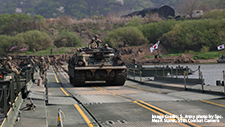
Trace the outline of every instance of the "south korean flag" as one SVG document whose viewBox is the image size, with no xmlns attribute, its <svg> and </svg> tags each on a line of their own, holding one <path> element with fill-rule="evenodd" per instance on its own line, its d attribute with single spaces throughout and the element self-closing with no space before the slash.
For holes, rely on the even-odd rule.
<svg viewBox="0 0 225 127">
<path fill-rule="evenodd" d="M 224 45 L 224 44 L 217 47 L 218 49 L 219 50 L 224 49 Z"/>
</svg>

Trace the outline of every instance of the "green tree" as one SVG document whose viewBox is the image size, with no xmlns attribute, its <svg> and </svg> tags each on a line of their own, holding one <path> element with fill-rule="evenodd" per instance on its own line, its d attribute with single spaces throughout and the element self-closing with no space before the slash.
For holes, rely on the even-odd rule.
<svg viewBox="0 0 225 127">
<path fill-rule="evenodd" d="M 142 44 L 147 43 L 147 39 L 143 36 L 142 32 L 138 29 L 136 27 L 128 26 L 129 27 L 119 28 L 108 33 L 107 34 L 105 38 L 104 39 L 104 43 L 106 43 L 110 45 L 111 47 L 115 47 L 122 43 L 124 44 L 133 45 L 138 45 Z"/>
<path fill-rule="evenodd" d="M 144 25 L 138 28 L 143 32 L 143 34 L 149 41 L 154 43 L 157 42 L 162 35 L 172 30 L 172 29 L 175 25 L 175 24 L 179 22 L 173 20 L 170 20 L 166 21 L 160 21 L 156 23 L 151 23 Z"/>
<path fill-rule="evenodd" d="M 4 53 L 8 53 L 9 51 L 12 47 L 13 45 L 14 47 L 15 43 L 14 39 L 10 36 L 4 35 L 0 35 L 0 55 L 1 57 Z M 13 49 L 12 53 L 14 51 Z"/>
<path fill-rule="evenodd" d="M 208 47 L 210 51 L 215 50 L 216 50 L 216 47 L 222 43 L 224 43 L 224 32 L 225 28 L 222 26 L 225 24 L 225 20 L 218 20 L 206 19 L 204 20 L 192 20 L 180 22 L 178 22 L 172 30 L 166 33 L 161 37 L 162 43 L 165 46 L 169 48 L 175 49 L 184 52 L 182 51 L 188 50 L 199 51 L 204 47 Z"/>
<path fill-rule="evenodd" d="M 28 32 L 18 34 L 15 38 L 15 40 L 16 40 L 20 43 L 25 46 L 28 46 L 29 50 L 33 50 L 34 47 L 37 50 L 43 50 L 51 46 L 53 43 L 52 39 L 51 39 L 47 33 L 36 30 L 31 30 L 33 31 L 26 31 Z"/>
<path fill-rule="evenodd" d="M 54 45 L 58 47 L 72 47 L 81 46 L 81 39 L 79 39 L 79 37 L 74 33 L 64 30 L 60 31 L 57 35 L 57 37 L 54 42 Z"/>
</svg>

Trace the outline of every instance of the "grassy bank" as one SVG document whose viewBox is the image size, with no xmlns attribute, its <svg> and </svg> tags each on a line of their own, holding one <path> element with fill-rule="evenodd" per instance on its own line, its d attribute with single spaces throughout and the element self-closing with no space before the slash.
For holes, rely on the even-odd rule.
<svg viewBox="0 0 225 127">
<path fill-rule="evenodd" d="M 193 57 L 191 57 L 195 60 L 200 59 L 215 59 L 221 56 L 222 55 L 222 51 L 211 51 L 209 52 L 204 53 L 200 52 L 196 52 L 182 53 L 176 53 L 165 55 L 161 55 L 164 57 L 175 56 L 179 56 L 183 54 L 193 54 Z M 146 58 L 150 58 L 150 57 L 146 57 Z M 155 56 L 150 56 L 153 57 Z"/>
<path fill-rule="evenodd" d="M 70 51 L 77 48 L 75 47 L 67 47 L 57 48 L 53 46 L 44 50 L 38 51 L 35 53 L 34 53 L 31 51 L 27 51 L 27 53 L 24 51 L 23 53 L 19 53 L 19 54 L 24 55 L 28 54 L 27 55 L 44 56 L 47 55 L 57 55 L 65 53 L 75 53 Z M 51 53 L 51 48 L 53 50 L 52 54 Z M 57 51 L 54 51 L 55 50 Z"/>
</svg>

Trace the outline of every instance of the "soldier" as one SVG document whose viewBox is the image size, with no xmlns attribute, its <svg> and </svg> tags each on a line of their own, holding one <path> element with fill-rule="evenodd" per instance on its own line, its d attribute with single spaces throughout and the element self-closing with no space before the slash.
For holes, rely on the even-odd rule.
<svg viewBox="0 0 225 127">
<path fill-rule="evenodd" d="M 65 53 L 65 60 L 67 57 L 67 53 Z"/>
<path fill-rule="evenodd" d="M 136 58 L 133 58 L 132 60 L 132 64 L 135 64 L 136 66 L 137 62 Z"/>
<path fill-rule="evenodd" d="M 96 43 L 94 38 L 92 38 L 92 40 L 89 44 L 89 46 L 88 44 L 89 49 L 93 49 L 98 47 L 97 43 Z"/>
<path fill-rule="evenodd" d="M 110 49 L 108 45 L 109 44 L 105 44 L 103 48 L 101 49 L 104 51 L 112 51 L 111 47 Z"/>
<path fill-rule="evenodd" d="M 35 48 L 33 48 L 33 52 L 35 55 L 36 51 Z"/>
<path fill-rule="evenodd" d="M 18 71 L 15 66 L 12 65 L 11 60 L 12 62 L 12 57 L 9 56 L 8 59 L 8 61 L 5 60 L 3 63 L 3 65 L 6 71 L 11 72 L 11 71 L 15 73 L 16 75 L 20 74 L 21 71 Z M 17 67 L 18 69 L 18 66 Z"/>
<path fill-rule="evenodd" d="M 99 46 L 102 41 L 99 39 L 98 40 L 98 35 L 95 35 L 95 41 L 98 47 L 99 47 Z"/>
<path fill-rule="evenodd" d="M 49 56 L 46 56 L 45 59 L 46 59 L 47 69 L 49 69 L 50 65 L 50 61 L 51 63 Z"/>
<path fill-rule="evenodd" d="M 44 59 L 44 57 L 41 57 L 39 64 L 40 74 L 40 78 L 41 76 L 42 80 L 45 78 L 46 71 L 47 69 L 47 65 Z"/>
<path fill-rule="evenodd" d="M 105 51 L 109 50 L 108 44 L 105 44 L 103 50 Z"/>
</svg>

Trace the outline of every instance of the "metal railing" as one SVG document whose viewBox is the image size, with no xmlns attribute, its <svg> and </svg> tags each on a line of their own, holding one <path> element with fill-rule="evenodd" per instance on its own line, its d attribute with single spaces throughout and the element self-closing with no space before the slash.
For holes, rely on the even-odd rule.
<svg viewBox="0 0 225 127">
<path fill-rule="evenodd" d="M 212 88 L 212 86 L 206 86 L 204 82 L 203 74 L 200 69 L 200 65 L 196 70 L 190 72 L 193 72 L 191 73 L 198 72 L 198 76 L 196 76 L 196 78 L 188 78 L 190 71 L 187 66 L 184 68 L 180 68 L 184 70 L 180 71 L 179 69 L 180 67 L 178 66 L 174 68 L 172 66 L 169 70 L 168 67 L 151 67 L 151 69 L 147 68 L 148 67 L 144 68 L 141 65 L 127 64 L 127 77 L 128 79 L 142 83 L 142 84 L 147 82 L 150 80 L 144 80 L 143 77 L 154 77 L 154 80 L 157 81 L 163 81 L 167 82 L 183 84 L 184 91 L 185 90 L 191 90 L 189 89 L 195 90 L 199 90 L 203 93 L 207 91 L 219 93 L 224 93 L 225 95 L 225 71 L 223 71 L 223 80 L 222 84 L 224 87 L 222 91 L 217 90 L 217 88 Z M 194 87 L 193 86 L 194 84 L 200 84 Z M 151 73 L 147 72 L 150 71 L 151 71 Z M 179 87 L 182 88 L 182 87 L 183 86 Z M 147 75 L 149 74 L 150 76 Z"/>
<path fill-rule="evenodd" d="M 4 109 L 4 115 L 7 116 L 7 113 L 10 108 L 11 106 L 12 108 L 12 104 L 15 103 L 15 100 L 19 93 L 21 92 L 22 96 L 26 93 L 22 93 L 27 91 L 22 91 L 23 88 L 27 86 L 25 85 L 30 82 L 33 78 L 34 80 L 34 76 L 31 75 L 34 74 L 33 68 L 26 68 L 25 71 L 22 72 L 24 73 L 21 77 L 20 75 L 16 75 L 13 73 L 7 74 L 12 78 L 6 81 L 0 81 L 0 90 L 1 94 L 0 101 L 0 108 Z"/>
</svg>

